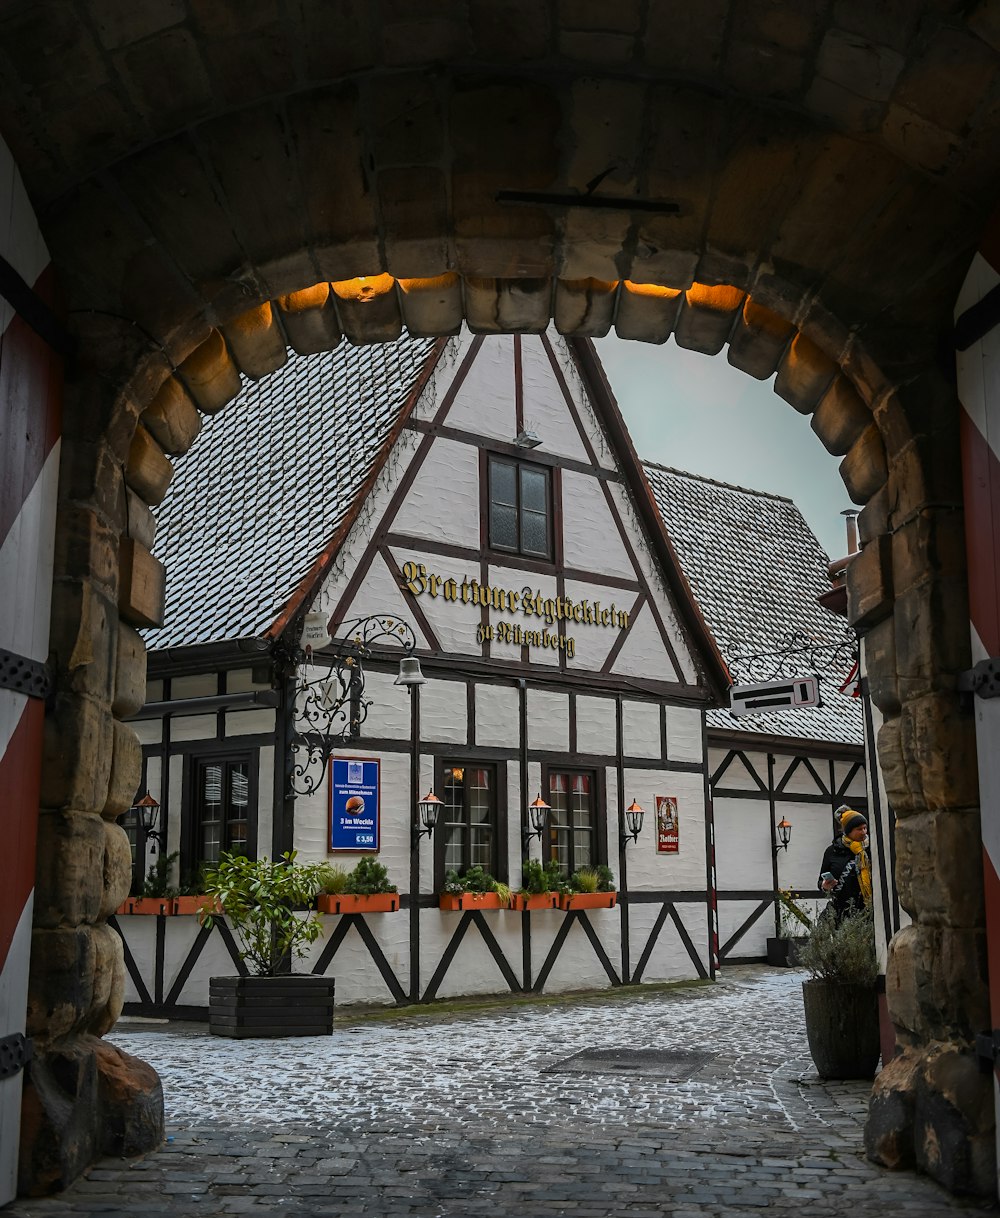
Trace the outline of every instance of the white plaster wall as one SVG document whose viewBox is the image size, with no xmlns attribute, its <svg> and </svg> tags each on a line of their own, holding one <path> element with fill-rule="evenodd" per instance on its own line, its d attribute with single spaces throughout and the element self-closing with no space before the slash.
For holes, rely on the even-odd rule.
<svg viewBox="0 0 1000 1218">
<path fill-rule="evenodd" d="M 819 783 L 804 761 L 795 766 L 793 758 L 776 755 L 774 769 L 776 786 L 781 785 L 783 793 L 792 794 L 827 795 L 829 787 L 829 762 L 824 759 L 815 759 L 810 762 L 819 778 Z"/>
<path fill-rule="evenodd" d="M 446 416 L 445 423 L 448 427 L 474 432 L 510 443 L 516 435 L 514 360 L 514 337 L 495 335 L 486 339 L 455 397 Z M 467 352 L 469 344 L 463 341 L 463 350 Z"/>
<path fill-rule="evenodd" d="M 623 724 L 623 746 L 625 756 L 661 758 L 660 703 L 623 700 L 622 708 Z"/>
<path fill-rule="evenodd" d="M 394 685 L 398 672 L 376 670 L 366 666 L 365 673 L 365 698 L 371 702 L 367 715 L 361 727 L 361 739 L 368 737 L 389 738 L 409 741 L 411 733 L 410 695 L 406 687 Z"/>
<path fill-rule="evenodd" d="M 705 889 L 707 885 L 705 845 L 705 808 L 703 778 L 701 773 L 626 768 L 624 793 L 626 808 L 636 799 L 646 812 L 643 829 L 637 842 L 626 847 L 628 887 L 662 890 L 679 889 Z M 675 796 L 678 801 L 679 829 L 679 851 L 675 854 L 658 854 L 656 850 L 655 795 Z"/>
<path fill-rule="evenodd" d="M 569 992 L 584 989 L 601 989 L 609 987 L 611 983 L 584 930 L 578 923 L 570 929 L 560 954 L 547 979 L 545 990 L 550 993 Z M 587 911 L 586 916 L 597 935 L 616 973 L 621 973 L 621 911 L 618 907 Z M 542 952 L 535 954 L 533 942 L 533 970 L 536 975 L 544 960 Z"/>
<path fill-rule="evenodd" d="M 650 605 L 646 601 L 634 616 L 632 627 L 613 665 L 612 673 L 660 681 L 682 682 L 682 678 L 667 649 Z"/>
<path fill-rule="evenodd" d="M 134 720 L 129 722 L 129 726 L 133 728 L 141 745 L 150 745 L 159 743 L 162 739 L 162 719 L 150 719 L 148 720 Z"/>
<path fill-rule="evenodd" d="M 518 748 L 520 733 L 518 703 L 518 691 L 515 686 L 485 683 L 477 683 L 475 694 L 476 718 L 476 743 L 481 746 Z"/>
<path fill-rule="evenodd" d="M 630 535 L 637 562 L 657 600 L 657 605 L 668 635 L 671 639 L 680 664 L 683 680 L 693 684 L 697 678 L 694 660 L 686 642 L 678 617 L 673 610 L 664 580 L 643 536 L 626 489 L 622 483 L 609 483 L 609 490 Z"/>
<path fill-rule="evenodd" d="M 565 339 L 557 333 L 554 327 L 548 329 L 548 338 L 573 400 L 577 406 L 578 417 L 589 440 L 598 464 L 602 469 L 613 470 L 617 469 L 617 465 L 606 438 L 590 406 L 588 396 L 569 350 Z"/>
<path fill-rule="evenodd" d="M 560 692 L 529 687 L 527 691 L 527 716 L 528 748 L 535 750 L 545 750 L 567 752 L 569 747 L 569 695 Z"/>
<path fill-rule="evenodd" d="M 766 951 L 766 939 L 775 935 L 775 925 L 772 910 L 766 910 L 730 949 L 728 954 L 734 958 L 764 958 Z M 720 951 L 725 946 L 732 936 L 755 911 L 760 901 L 720 901 L 718 909 Z"/>
<path fill-rule="evenodd" d="M 532 596 L 539 594 L 544 598 L 555 598 L 557 594 L 557 584 L 554 576 L 542 576 L 535 573 L 495 564 L 488 567 L 488 581 L 491 586 L 513 591 L 522 594 L 527 588 Z M 553 636 L 558 634 L 559 622 L 549 624 L 544 617 L 525 614 L 520 608 L 514 613 L 490 608 L 489 620 L 495 631 L 499 622 L 511 622 L 521 626 L 522 630 L 546 632 Z M 521 646 L 515 643 L 505 643 L 496 638 L 491 643 L 491 657 L 508 660 L 519 664 L 521 659 Z M 530 663 L 558 666 L 560 653 L 556 648 L 532 645 L 530 649 Z"/>
<path fill-rule="evenodd" d="M 478 549 L 480 537 L 479 484 L 479 452 L 473 445 L 439 437 L 434 440 L 401 505 L 390 523 L 391 530 L 418 538 L 430 536 L 439 541 Z"/>
<path fill-rule="evenodd" d="M 161 828 L 164 821 L 165 812 L 168 831 L 166 850 L 169 854 L 180 850 L 180 824 L 183 793 L 184 759 L 182 755 L 175 754 L 169 757 L 168 769 L 169 779 L 169 790 L 166 807 L 161 807 Z"/>
<path fill-rule="evenodd" d="M 520 886 L 522 877 L 522 861 L 524 854 L 522 849 L 521 826 L 524 807 L 535 795 L 522 793 L 520 785 L 520 766 L 516 761 L 506 765 L 507 810 L 509 834 L 506 849 L 508 884 L 515 890 Z M 539 858 L 540 852 L 537 838 L 532 838 L 529 848 L 529 857 Z M 529 765 L 528 777 L 529 790 L 533 766 Z M 541 768 L 536 765 L 534 768 L 537 773 Z"/>
<path fill-rule="evenodd" d="M 256 709 L 227 711 L 225 715 L 225 733 L 228 738 L 241 735 L 273 733 L 275 729 L 276 713 L 273 708 L 254 708 Z"/>
<path fill-rule="evenodd" d="M 648 983 L 682 980 L 698 977 L 698 971 L 688 952 L 672 919 L 668 917 L 658 935 L 652 952 L 643 970 L 642 981 Z M 675 907 L 706 973 L 709 971 L 709 933 L 707 904 L 703 902 L 682 902 Z M 658 904 L 629 906 L 629 940 L 631 968 L 635 969 L 647 945 L 653 927 L 662 907 Z"/>
<path fill-rule="evenodd" d="M 665 709 L 666 717 L 667 759 L 671 761 L 686 761 L 701 762 L 703 757 L 702 712 L 695 708 L 678 707 L 667 705 Z"/>
<path fill-rule="evenodd" d="M 577 749 L 582 754 L 613 755 L 616 750 L 616 717 L 615 702 L 613 698 L 604 698 L 581 695 L 576 700 L 577 734 Z"/>
<path fill-rule="evenodd" d="M 770 816 L 767 800 L 743 800 L 727 796 L 716 796 L 713 802 L 715 830 L 716 878 L 718 891 L 751 889 L 773 892 L 772 863 L 769 822 Z"/>
<path fill-rule="evenodd" d="M 589 456 L 571 415 L 547 354 L 538 336 L 526 335 L 522 337 L 523 418 L 526 429 L 534 431 L 541 437 L 545 451 L 589 462 Z"/>
<path fill-rule="evenodd" d="M 257 830 L 258 856 L 265 853 L 270 855 L 273 833 L 275 792 L 274 787 L 274 759 L 275 751 L 272 746 L 262 746 L 258 753 L 258 785 Z"/>
<path fill-rule="evenodd" d="M 146 690 L 146 701 L 150 702 L 163 701 L 163 694 L 164 684 L 161 679 L 147 681 Z"/>
<path fill-rule="evenodd" d="M 170 720 L 170 739 L 172 743 L 184 741 L 209 740 L 215 738 L 217 729 L 217 714 L 213 714 L 172 716 Z"/>
<path fill-rule="evenodd" d="M 429 679 L 420 691 L 420 733 L 423 740 L 465 745 L 468 738 L 468 715 L 466 682 Z"/>
<path fill-rule="evenodd" d="M 509 987 L 477 928 L 472 926 L 465 936 L 437 993 L 441 999 L 471 994 L 496 994 L 509 993 Z M 463 915 L 459 912 L 443 912 L 436 910 L 421 911 L 421 988 L 425 989 L 437 966 L 450 938 Z M 483 916 L 498 942 L 515 977 L 521 979 L 521 915 L 513 911 L 483 911 Z"/>
<path fill-rule="evenodd" d="M 226 674 L 226 689 L 227 693 L 248 692 L 271 689 L 270 681 L 254 681 L 251 668 L 229 670 Z"/>
<path fill-rule="evenodd" d="M 395 1001 L 357 930 L 351 929 L 323 973 L 336 979 L 335 1004 L 345 1006 L 358 1003 L 392 1005 Z M 401 909 L 391 913 L 365 915 L 366 924 L 376 940 L 389 965 L 405 992 L 409 992 L 409 912 Z M 340 918 L 335 915 L 321 915 L 324 934 L 316 943 L 310 946 L 306 960 L 300 967 L 311 970 L 320 957 L 328 940 L 335 932 Z"/>
<path fill-rule="evenodd" d="M 416 419 L 429 420 L 435 415 L 447 390 L 451 383 L 463 357 L 467 353 L 473 337 L 468 331 L 463 329 L 461 334 L 451 339 L 446 345 L 422 392 L 413 407 L 412 417 Z"/>
<path fill-rule="evenodd" d="M 380 751 L 380 823 L 378 851 L 330 853 L 328 849 L 329 799 L 329 771 L 318 790 L 311 796 L 300 797 L 296 800 L 294 834 L 294 843 L 300 862 L 329 861 L 350 871 L 363 854 L 375 854 L 388 870 L 390 879 L 402 892 L 408 888 L 410 848 L 410 755 L 408 750 L 399 752 Z M 337 757 L 369 757 L 375 754 L 362 748 L 338 750 Z"/>
<path fill-rule="evenodd" d="M 847 786 L 843 796 L 843 802 L 848 803 L 855 798 L 866 798 L 869 792 L 864 765 L 853 776 Z M 853 768 L 851 763 L 836 761 L 834 765 L 835 782 L 838 790 L 843 787 L 845 781 Z"/>
<path fill-rule="evenodd" d="M 562 474 L 563 492 L 563 544 L 566 567 L 595 571 L 631 579 L 637 579 L 635 568 L 622 542 L 620 534 L 598 479 L 593 476 L 565 469 Z"/>
</svg>

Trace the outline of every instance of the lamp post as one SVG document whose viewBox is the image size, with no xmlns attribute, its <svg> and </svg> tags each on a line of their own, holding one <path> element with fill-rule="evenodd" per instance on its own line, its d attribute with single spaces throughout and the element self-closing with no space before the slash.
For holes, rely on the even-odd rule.
<svg viewBox="0 0 1000 1218">
<path fill-rule="evenodd" d="M 289 744 L 290 754 L 288 797 L 313 794 L 323 780 L 333 750 L 357 739 L 372 701 L 364 697 L 365 681 L 364 663 L 380 645 L 400 646 L 404 654 L 395 683 L 413 690 L 425 683 L 418 659 L 411 655 L 417 641 L 410 625 L 390 615 L 374 615 L 341 624 L 344 637 L 331 639 L 322 622 L 322 615 L 310 614 L 307 618 L 300 646 L 285 649 L 284 658 L 296 675 Z M 321 650 L 312 650 L 315 643 L 323 644 Z M 329 649 L 323 642 L 324 630 Z"/>
</svg>

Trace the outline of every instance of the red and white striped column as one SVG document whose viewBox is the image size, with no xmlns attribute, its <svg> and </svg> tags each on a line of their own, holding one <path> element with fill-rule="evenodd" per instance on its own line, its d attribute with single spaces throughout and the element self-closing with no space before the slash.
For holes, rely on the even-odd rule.
<svg viewBox="0 0 1000 1218">
<path fill-rule="evenodd" d="M 0 140 L 0 360 L 0 810 L 3 814 L 0 883 L 0 1038 L 10 1049 L 25 1031 L 44 702 L 38 694 L 39 666 L 47 660 L 61 418 L 62 360 L 17 311 L 9 297 L 20 298 L 11 285 L 17 280 L 46 306 L 52 307 L 52 287 L 48 253 L 10 152 Z M 16 1069 L 0 1079 L 0 1206 L 11 1199 L 16 1190 L 22 1072 Z"/>
<path fill-rule="evenodd" d="M 1000 656 L 1000 326 L 995 326 L 957 355 L 965 507 L 973 665 Z M 1000 698 L 974 697 L 975 709 L 985 883 L 987 937 L 992 1028 L 1000 1028 Z M 969 311 L 1000 286 L 1000 217 L 989 228 L 971 266 L 955 309 L 955 318 L 969 320 Z M 994 1072 L 997 1110 L 1000 1114 L 1000 1082 Z"/>
</svg>

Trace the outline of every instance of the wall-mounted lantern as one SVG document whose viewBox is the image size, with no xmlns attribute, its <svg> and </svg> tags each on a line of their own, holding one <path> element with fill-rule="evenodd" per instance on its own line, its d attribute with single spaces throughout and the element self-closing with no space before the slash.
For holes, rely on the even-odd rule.
<svg viewBox="0 0 1000 1218">
<path fill-rule="evenodd" d="M 165 834 L 157 828 L 159 816 L 160 805 L 147 790 L 143 796 L 133 804 L 131 809 L 134 813 L 146 839 L 152 842 L 150 853 L 156 853 L 157 842 L 163 847 Z"/>
<path fill-rule="evenodd" d="M 776 825 L 776 839 L 774 845 L 774 852 L 776 855 L 779 850 L 783 849 L 787 851 L 793 826 L 784 816 Z"/>
<path fill-rule="evenodd" d="M 431 789 L 418 803 L 419 825 L 414 825 L 413 834 L 413 843 L 415 846 L 422 836 L 432 837 L 437 825 L 443 802 Z"/>
<path fill-rule="evenodd" d="M 539 792 L 535 800 L 528 805 L 528 825 L 523 831 L 523 848 L 526 853 L 532 837 L 542 839 L 552 807 L 544 801 Z"/>
<path fill-rule="evenodd" d="M 634 799 L 632 803 L 625 811 L 627 831 L 621 835 L 622 844 L 626 843 L 630 840 L 636 843 L 643 827 L 644 810 Z"/>
</svg>

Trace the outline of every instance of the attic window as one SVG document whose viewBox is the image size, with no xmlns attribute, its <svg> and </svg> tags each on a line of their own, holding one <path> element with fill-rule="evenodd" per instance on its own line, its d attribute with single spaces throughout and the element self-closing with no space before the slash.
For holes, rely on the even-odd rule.
<svg viewBox="0 0 1000 1218">
<path fill-rule="evenodd" d="M 489 460 L 489 544 L 492 549 L 539 558 L 552 559 L 552 538 L 551 483 L 549 470 L 545 467 L 526 462 L 491 456 Z"/>
</svg>

